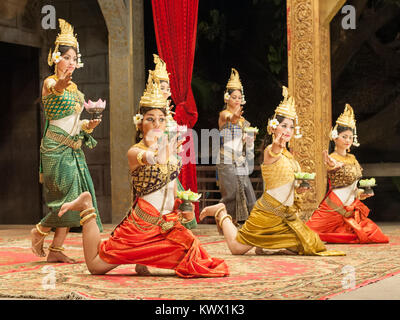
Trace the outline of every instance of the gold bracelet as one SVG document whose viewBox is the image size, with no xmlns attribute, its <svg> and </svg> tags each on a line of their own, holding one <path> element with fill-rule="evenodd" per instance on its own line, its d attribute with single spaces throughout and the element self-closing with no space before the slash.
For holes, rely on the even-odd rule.
<svg viewBox="0 0 400 320">
<path fill-rule="evenodd" d="M 88 208 L 80 212 L 80 216 L 82 219 L 85 215 L 86 217 L 86 214 L 93 213 L 97 210 L 93 207 L 89 208 Z"/>
<path fill-rule="evenodd" d="M 80 221 L 80 225 L 83 226 L 84 223 L 88 220 L 92 218 L 98 217 L 97 216 L 97 214 L 96 213 L 92 213 L 90 214 L 89 214 L 83 217 Z"/>
<path fill-rule="evenodd" d="M 223 210 L 227 209 L 225 207 L 224 205 L 223 207 L 222 207 L 219 209 L 217 211 L 214 216 L 216 220 L 217 219 L 218 220 L 219 213 Z"/>
<path fill-rule="evenodd" d="M 144 154 L 145 154 L 146 151 L 142 151 L 138 153 L 137 156 L 137 160 L 139 164 L 139 165 L 144 166 L 145 164 L 142 159 Z"/>
<path fill-rule="evenodd" d="M 232 217 L 228 214 L 224 215 L 226 216 L 223 216 L 219 222 L 219 225 L 222 230 L 222 224 L 225 219 L 228 218 L 232 221 Z"/>
<path fill-rule="evenodd" d="M 283 149 L 280 149 L 282 150 L 278 153 L 274 153 L 272 150 L 272 147 L 268 149 L 268 152 L 270 156 L 275 158 L 280 156 L 282 153 Z"/>
<path fill-rule="evenodd" d="M 83 121 L 81 127 L 82 130 L 89 134 L 93 132 L 93 128 L 89 129 L 88 127 L 89 123 L 89 120 L 85 119 L 86 120 L 81 120 Z"/>
</svg>

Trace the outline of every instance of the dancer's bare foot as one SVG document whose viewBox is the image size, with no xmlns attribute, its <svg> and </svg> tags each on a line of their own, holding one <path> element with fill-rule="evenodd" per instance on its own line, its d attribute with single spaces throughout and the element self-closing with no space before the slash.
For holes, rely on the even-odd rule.
<svg viewBox="0 0 400 320">
<path fill-rule="evenodd" d="M 205 207 L 201 212 L 199 218 L 200 221 L 204 219 L 205 217 L 209 216 L 214 217 L 216 213 L 218 210 L 219 209 L 223 207 L 225 208 L 225 205 L 222 203 L 218 203 L 218 204 L 210 206 Z"/>
<path fill-rule="evenodd" d="M 76 261 L 74 259 L 70 258 L 67 256 L 62 252 L 57 252 L 49 251 L 48 257 L 47 258 L 47 262 L 54 262 L 71 263 L 76 263 Z"/>
<path fill-rule="evenodd" d="M 139 264 L 136 264 L 135 269 L 136 273 L 141 276 L 146 276 L 151 275 L 151 272 L 149 271 L 147 266 Z"/>
<path fill-rule="evenodd" d="M 58 214 L 59 218 L 60 217 L 65 213 L 68 211 L 82 211 L 86 209 L 90 208 L 93 206 L 91 194 L 88 191 L 81 193 L 80 196 L 71 202 L 64 203 L 61 208 Z"/>
<path fill-rule="evenodd" d="M 43 245 L 45 237 L 38 232 L 36 228 L 34 228 L 30 230 L 31 236 L 31 249 L 33 253 L 37 256 L 41 257 L 45 257 L 47 255 L 46 254 L 43 249 Z"/>
<path fill-rule="evenodd" d="M 288 249 L 272 250 L 267 250 L 262 248 L 256 247 L 255 251 L 256 255 L 296 255 L 298 254 L 294 251 Z"/>
</svg>

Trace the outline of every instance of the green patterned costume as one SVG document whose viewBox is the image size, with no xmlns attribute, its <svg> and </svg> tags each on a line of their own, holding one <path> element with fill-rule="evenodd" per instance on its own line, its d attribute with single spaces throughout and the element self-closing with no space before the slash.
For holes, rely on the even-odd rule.
<svg viewBox="0 0 400 320">
<path fill-rule="evenodd" d="M 51 120 L 58 120 L 74 114 L 75 112 L 79 113 L 82 108 L 84 100 L 83 94 L 77 90 L 76 85 L 72 83 L 60 96 L 52 93 L 42 98 L 46 115 L 46 124 L 40 150 L 41 160 L 41 166 L 40 170 L 42 174 L 43 180 L 46 204 L 50 211 L 39 223 L 44 227 L 50 227 L 54 228 L 63 227 L 80 227 L 80 219 L 79 212 L 75 211 L 70 211 L 66 213 L 60 218 L 58 215 L 59 210 L 64 203 L 75 200 L 83 191 L 90 191 L 93 200 L 93 204 L 96 209 L 97 217 L 97 225 L 102 233 L 103 229 L 98 210 L 93 183 L 89 172 L 84 153 L 80 147 L 81 143 L 92 149 L 97 143 L 89 134 L 83 131 L 73 136 L 59 127 L 48 123 Z"/>
</svg>

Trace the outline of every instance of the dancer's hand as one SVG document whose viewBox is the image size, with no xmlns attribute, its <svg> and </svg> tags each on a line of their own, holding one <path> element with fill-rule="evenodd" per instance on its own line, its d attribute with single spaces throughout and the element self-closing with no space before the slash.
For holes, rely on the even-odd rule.
<svg viewBox="0 0 400 320">
<path fill-rule="evenodd" d="M 243 142 L 244 140 L 246 144 L 251 146 L 251 144 L 252 146 L 255 140 L 255 133 L 245 133 L 243 136 Z"/>
<path fill-rule="evenodd" d="M 158 140 L 163 134 L 163 132 L 161 130 L 157 129 L 152 129 L 144 136 L 144 140 L 146 145 L 149 146 L 152 151 L 156 151 L 158 147 L 157 145 L 158 141 Z"/>
<path fill-rule="evenodd" d="M 176 157 L 178 153 L 177 150 L 178 142 L 177 138 L 177 134 L 176 134 L 172 137 L 170 141 L 168 141 L 168 136 L 167 134 L 163 134 L 158 140 L 158 150 L 156 159 L 157 163 L 161 164 L 165 164 L 168 163 L 169 159 L 173 158 L 173 156 Z"/>
<path fill-rule="evenodd" d="M 297 189 L 296 187 L 296 192 L 297 194 L 301 194 L 306 192 L 310 190 L 310 188 L 308 187 L 298 187 Z"/>
<path fill-rule="evenodd" d="M 61 72 L 61 74 L 56 84 L 55 83 L 55 88 L 57 91 L 61 91 L 68 87 L 72 82 L 72 71 L 64 71 L 66 72 Z"/>
<path fill-rule="evenodd" d="M 166 164 L 168 161 L 169 156 L 168 145 L 168 136 L 164 134 L 158 139 L 157 144 L 158 146 L 157 151 L 156 162 L 160 164 Z"/>
<path fill-rule="evenodd" d="M 358 189 L 359 194 L 359 198 L 360 200 L 364 200 L 373 196 L 374 196 L 374 193 L 372 189 L 372 193 L 370 193 L 366 194 L 363 189 Z"/>
<path fill-rule="evenodd" d="M 323 153 L 325 165 L 329 167 L 329 170 L 333 170 L 338 168 L 344 165 L 343 164 L 343 163 L 337 161 L 330 156 L 329 155 L 327 150 L 324 150 Z"/>
<path fill-rule="evenodd" d="M 193 203 L 191 203 L 192 209 L 191 211 L 180 211 L 182 215 L 183 218 L 187 220 L 185 221 L 192 221 L 194 219 L 195 215 L 194 211 L 195 209 L 195 207 Z"/>
<path fill-rule="evenodd" d="M 272 145 L 271 147 L 275 146 L 274 145 L 281 149 L 286 147 L 286 142 L 283 137 L 284 137 L 283 133 L 276 135 L 273 139 Z"/>
<path fill-rule="evenodd" d="M 94 120 L 90 120 L 87 126 L 88 129 L 93 129 L 97 127 L 101 122 L 101 119 L 92 119 Z M 101 115 L 100 116 L 101 118 Z"/>
<path fill-rule="evenodd" d="M 243 106 L 240 106 L 236 108 L 232 116 L 231 121 L 234 122 L 235 122 L 240 119 L 243 113 Z"/>
</svg>

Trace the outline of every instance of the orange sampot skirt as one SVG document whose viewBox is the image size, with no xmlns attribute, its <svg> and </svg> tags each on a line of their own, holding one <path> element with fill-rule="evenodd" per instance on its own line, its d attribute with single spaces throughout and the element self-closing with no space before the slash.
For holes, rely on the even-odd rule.
<svg viewBox="0 0 400 320">
<path fill-rule="evenodd" d="M 199 277 L 221 277 L 229 275 L 228 267 L 224 260 L 210 257 L 197 238 L 191 231 L 182 226 L 175 211 L 162 216 L 165 221 L 174 221 L 175 225 L 170 229 L 164 232 L 160 226 L 156 226 L 144 221 L 136 215 L 133 208 L 130 213 L 117 227 L 108 240 L 102 242 L 100 246 L 99 255 L 102 260 L 111 264 L 140 264 L 158 268 L 173 269 L 178 276 L 186 278 Z M 144 211 L 150 215 L 158 217 L 160 213 L 148 202 L 139 198 L 136 204 Z"/>
<path fill-rule="evenodd" d="M 312 215 L 310 220 L 305 224 L 310 228 L 319 234 L 321 240 L 330 243 L 388 243 L 389 239 L 373 221 L 368 218 L 369 208 L 358 199 L 355 199 L 353 203 L 349 206 L 344 206 L 339 198 L 330 190 L 325 198 L 321 203 L 318 208 Z M 352 213 L 350 217 L 346 217 L 334 211 L 334 209 L 343 207 L 347 212 Z M 329 206 L 327 202 L 332 203 Z"/>
</svg>

